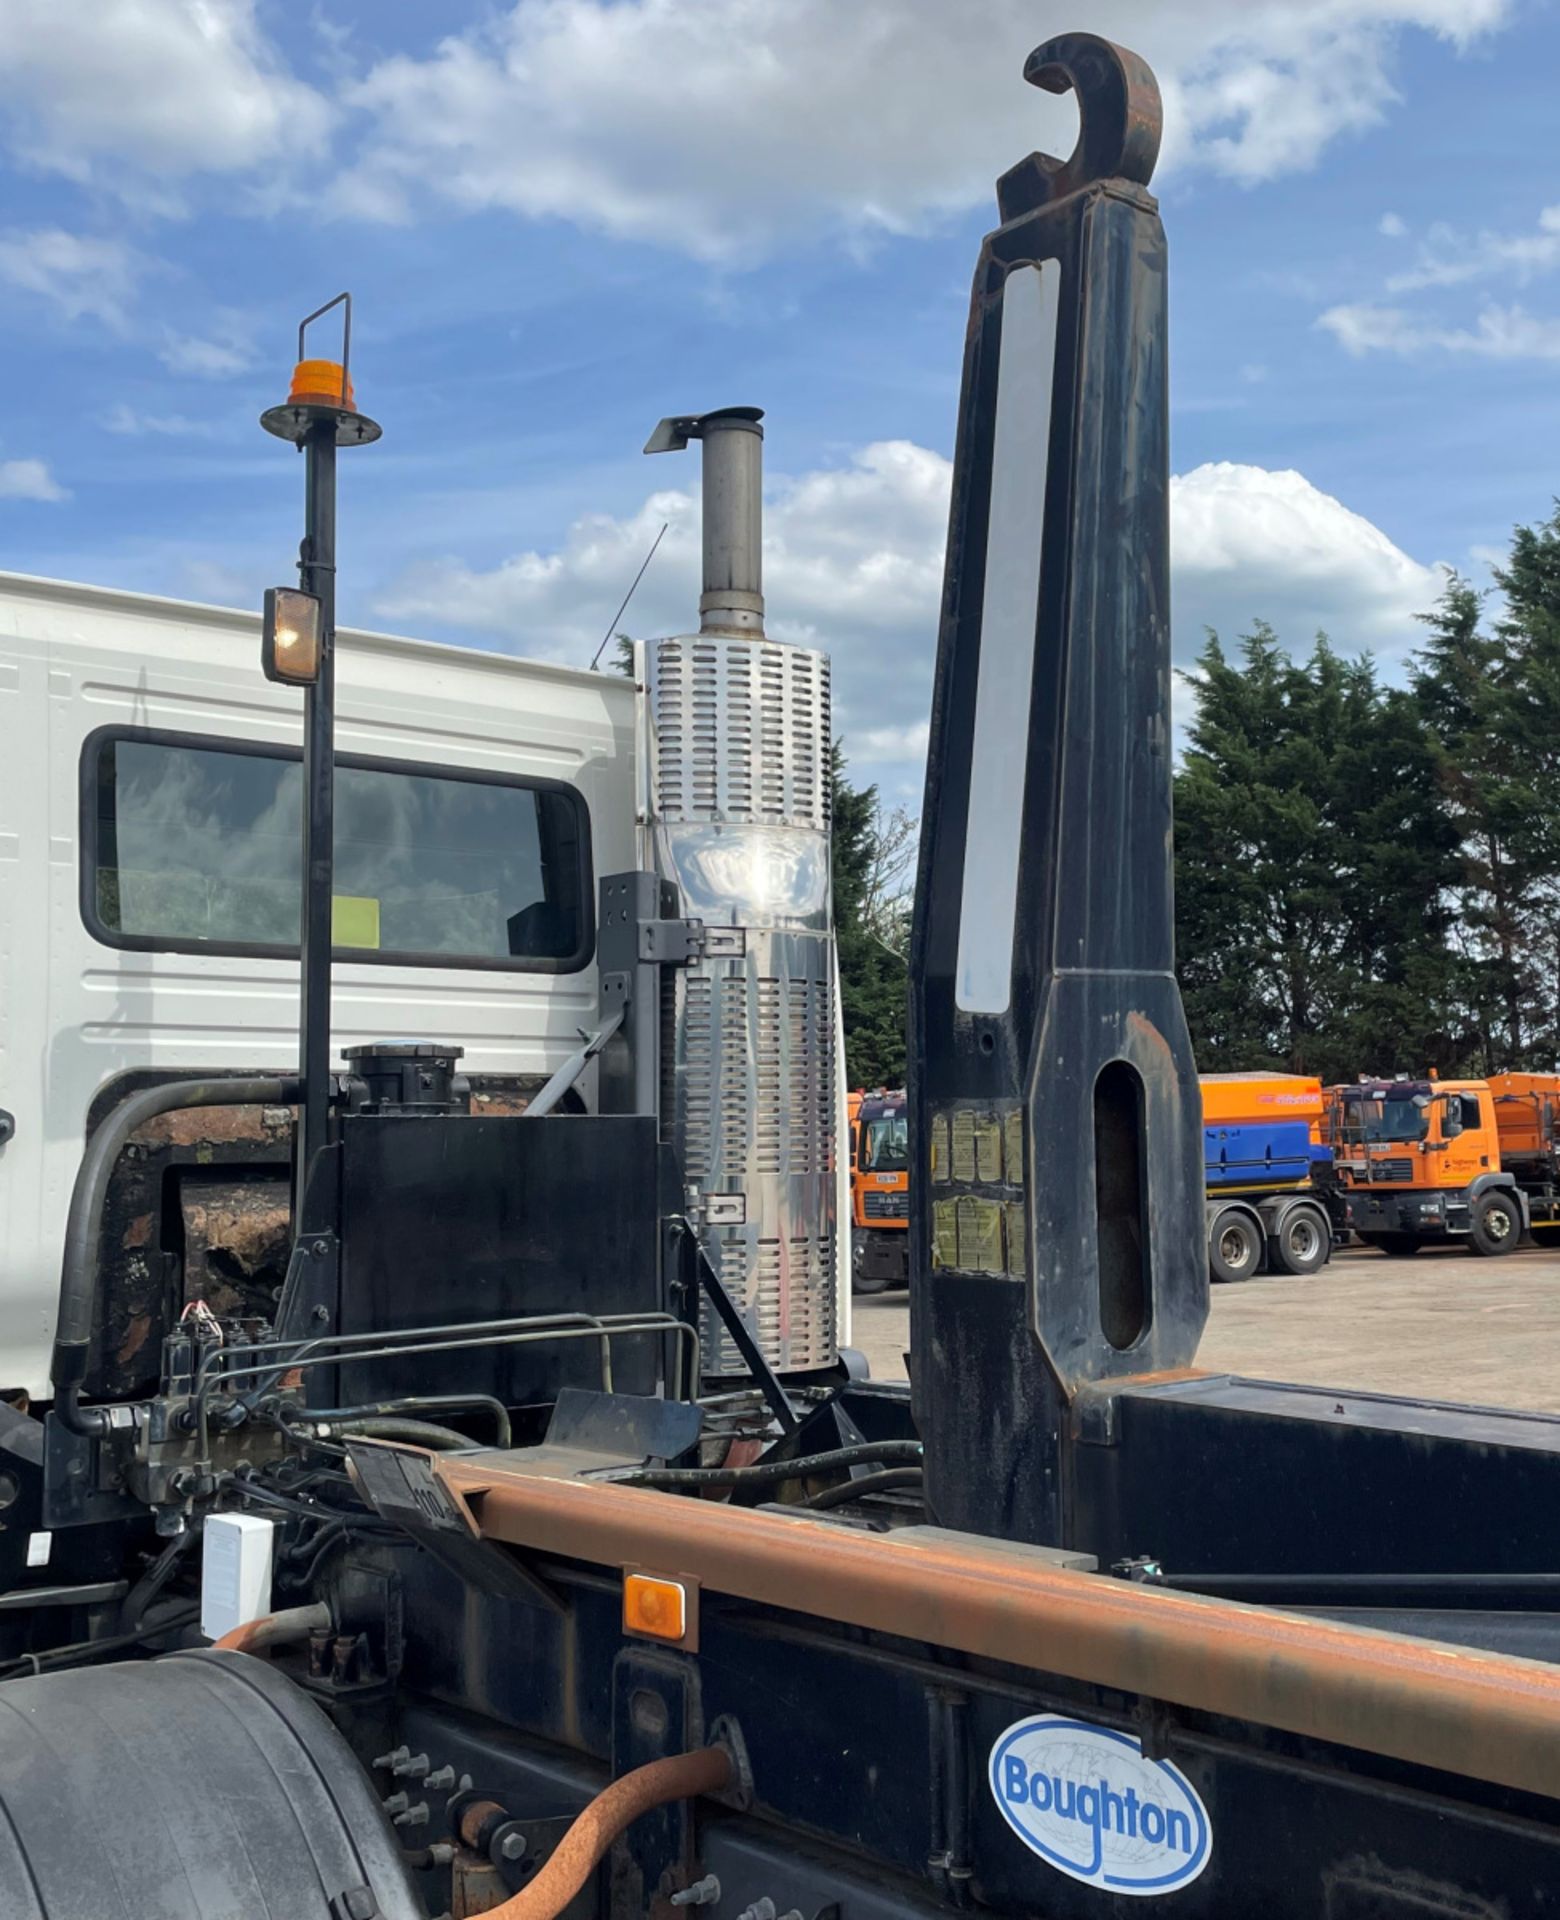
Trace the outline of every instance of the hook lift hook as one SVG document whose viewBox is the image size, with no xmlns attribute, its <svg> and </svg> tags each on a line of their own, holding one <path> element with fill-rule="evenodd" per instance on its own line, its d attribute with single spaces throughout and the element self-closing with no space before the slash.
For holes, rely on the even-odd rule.
<svg viewBox="0 0 1560 1920">
<path fill-rule="evenodd" d="M 1076 93 L 1080 129 L 1073 151 L 1065 162 L 1042 152 L 1032 153 L 1002 176 L 997 183 L 998 206 L 1004 224 L 1086 188 L 1114 178 L 1146 188 L 1159 154 L 1163 117 L 1161 97 L 1153 72 L 1137 54 L 1088 32 L 1056 36 L 1033 51 L 1026 62 L 1023 77 L 1032 84 L 1054 94 Z"/>
</svg>

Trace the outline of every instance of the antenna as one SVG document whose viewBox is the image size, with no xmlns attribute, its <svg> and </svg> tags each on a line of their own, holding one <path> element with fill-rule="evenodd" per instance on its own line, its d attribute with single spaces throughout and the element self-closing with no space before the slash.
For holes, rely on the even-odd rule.
<svg viewBox="0 0 1560 1920">
<path fill-rule="evenodd" d="M 590 664 L 590 670 L 594 671 L 605 647 L 615 630 L 668 529 L 669 523 L 663 522 L 622 602 L 611 620 Z"/>
</svg>

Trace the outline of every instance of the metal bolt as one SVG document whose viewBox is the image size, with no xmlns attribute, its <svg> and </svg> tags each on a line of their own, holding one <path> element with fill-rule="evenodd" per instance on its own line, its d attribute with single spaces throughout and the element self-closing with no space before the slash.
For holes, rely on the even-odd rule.
<svg viewBox="0 0 1560 1920">
<path fill-rule="evenodd" d="M 311 1252 L 315 1258 L 324 1258 L 328 1250 L 328 1243 L 323 1239 L 317 1239 L 312 1243 Z"/>
<path fill-rule="evenodd" d="M 409 1757 L 410 1751 L 409 1746 L 403 1745 L 382 1756 L 376 1758 L 373 1762 L 373 1766 L 377 1769 L 386 1767 L 395 1769 L 399 1763 Z"/>
<path fill-rule="evenodd" d="M 410 1803 L 408 1792 L 400 1791 L 384 1799 L 383 1806 L 385 1812 L 393 1817 L 398 1816 L 407 1809 Z"/>
<path fill-rule="evenodd" d="M 738 1920 L 776 1920 L 776 1909 L 773 1900 L 767 1896 L 762 1896 L 739 1913 Z"/>
<path fill-rule="evenodd" d="M 403 1749 L 403 1756 L 392 1762 L 391 1770 L 396 1777 L 419 1778 L 427 1773 L 430 1765 L 430 1758 L 425 1752 L 415 1755 L 405 1754 Z"/>
<path fill-rule="evenodd" d="M 424 1781 L 425 1787 L 435 1790 L 445 1790 L 455 1788 L 456 1776 L 453 1766 L 447 1765 L 427 1775 Z"/>
<path fill-rule="evenodd" d="M 683 1890 L 671 1895 L 670 1904 L 677 1907 L 700 1906 L 717 1902 L 721 1896 L 720 1882 L 715 1875 L 707 1875 Z"/>
<path fill-rule="evenodd" d="M 511 1862 L 517 1862 L 523 1858 L 527 1850 L 527 1838 L 524 1833 L 512 1831 L 504 1835 L 499 1845 L 499 1854 L 501 1859 Z"/>
<path fill-rule="evenodd" d="M 324 1324 L 329 1318 L 328 1308 L 321 1304 L 315 1306 L 312 1312 L 312 1320 L 317 1324 Z"/>
<path fill-rule="evenodd" d="M 411 1827 L 426 1824 L 431 1816 L 427 1802 L 421 1802 L 409 1807 L 405 1811 L 394 1816 L 394 1824 L 398 1827 Z"/>
<path fill-rule="evenodd" d="M 451 1842 L 433 1842 L 427 1850 L 430 1863 L 436 1865 L 448 1865 L 453 1861 L 456 1849 Z"/>
</svg>

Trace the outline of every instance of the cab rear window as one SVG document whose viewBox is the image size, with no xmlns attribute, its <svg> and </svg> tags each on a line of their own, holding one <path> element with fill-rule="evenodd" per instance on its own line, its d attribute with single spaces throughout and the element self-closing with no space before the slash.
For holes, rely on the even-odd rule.
<svg viewBox="0 0 1560 1920">
<path fill-rule="evenodd" d="M 336 759 L 334 945 L 346 957 L 402 963 L 568 972 L 587 963 L 593 940 L 588 815 L 581 794 L 563 783 L 342 755 Z M 146 950 L 288 955 L 297 953 L 300 911 L 302 767 L 298 750 L 151 730 L 106 729 L 89 739 L 83 758 L 82 907 L 89 929 L 108 945 Z"/>
</svg>

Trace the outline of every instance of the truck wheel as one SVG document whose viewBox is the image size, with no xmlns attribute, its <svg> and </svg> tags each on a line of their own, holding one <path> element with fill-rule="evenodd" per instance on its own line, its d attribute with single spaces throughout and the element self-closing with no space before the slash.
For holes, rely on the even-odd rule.
<svg viewBox="0 0 1560 1920">
<path fill-rule="evenodd" d="M 887 1291 L 890 1283 L 886 1276 L 878 1275 L 868 1276 L 858 1269 L 852 1273 L 852 1292 L 857 1295 L 875 1295 Z"/>
<path fill-rule="evenodd" d="M 1230 1283 L 1247 1281 L 1257 1271 L 1262 1251 L 1262 1241 L 1257 1222 L 1243 1211 L 1231 1208 L 1216 1217 L 1209 1239 L 1209 1262 L 1211 1277 L 1216 1281 Z"/>
<path fill-rule="evenodd" d="M 1492 1256 L 1514 1252 L 1521 1238 L 1522 1226 L 1520 1208 L 1514 1196 L 1498 1190 L 1483 1195 L 1475 1204 L 1471 1214 L 1470 1242 L 1475 1251 L 1481 1255 Z"/>
<path fill-rule="evenodd" d="M 1331 1234 L 1327 1221 L 1313 1206 L 1297 1206 L 1283 1216 L 1275 1239 L 1277 1262 L 1284 1272 L 1294 1276 L 1307 1276 L 1315 1273 L 1326 1263 L 1330 1253 Z"/>
</svg>

